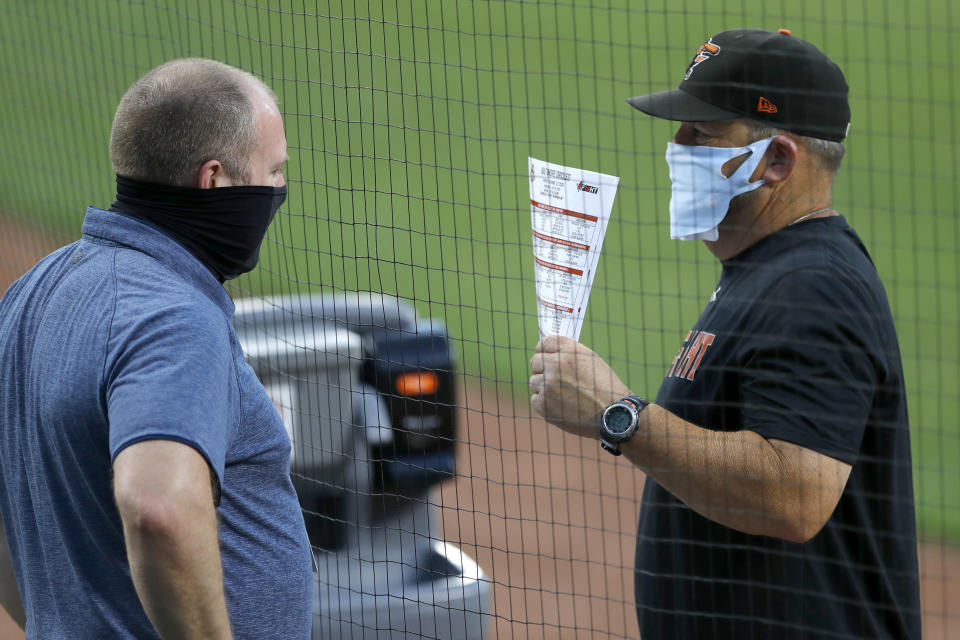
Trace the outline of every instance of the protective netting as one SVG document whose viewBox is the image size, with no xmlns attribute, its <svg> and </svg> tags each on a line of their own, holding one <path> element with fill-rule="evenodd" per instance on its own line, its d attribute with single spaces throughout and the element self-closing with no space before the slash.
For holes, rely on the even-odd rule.
<svg viewBox="0 0 960 640">
<path fill-rule="evenodd" d="M 668 240 L 670 182 L 662 152 L 676 125 L 644 116 L 624 103 L 627 97 L 676 87 L 695 49 L 711 34 L 734 27 L 785 28 L 822 48 L 846 73 L 853 115 L 845 160 L 833 187 L 833 205 L 864 239 L 886 287 L 898 331 L 909 404 L 925 638 L 960 634 L 960 412 L 958 338 L 960 78 L 952 46 L 960 28 L 951 0 L 802 2 L 589 0 L 583 2 L 311 1 L 4 2 L 0 10 L 0 268 L 4 287 L 47 251 L 77 238 L 86 205 L 109 206 L 115 190 L 107 146 L 113 113 L 124 90 L 149 68 L 172 58 L 198 56 L 222 60 L 261 77 L 278 95 L 289 145 L 288 198 L 267 236 L 258 270 L 227 285 L 239 305 L 238 334 L 259 349 L 254 365 L 294 437 L 294 475 L 320 564 L 316 637 L 376 637 L 391 630 L 415 637 L 481 638 L 637 637 L 633 561 L 644 476 L 624 460 L 531 416 L 526 380 L 538 334 L 528 190 L 528 156 L 621 177 L 580 341 L 604 357 L 633 390 L 652 398 L 718 281 L 719 263 L 702 245 Z"/>
</svg>

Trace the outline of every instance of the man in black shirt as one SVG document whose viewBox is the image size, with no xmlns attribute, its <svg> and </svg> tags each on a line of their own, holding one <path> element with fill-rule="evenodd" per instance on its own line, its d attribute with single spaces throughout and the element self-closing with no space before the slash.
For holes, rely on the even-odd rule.
<svg viewBox="0 0 960 640">
<path fill-rule="evenodd" d="M 576 342 L 555 336 L 542 339 L 531 362 L 532 407 L 557 426 L 582 436 L 600 438 L 605 450 L 624 455 L 648 475 L 640 517 L 636 559 L 636 604 L 643 638 L 921 638 L 915 523 L 907 411 L 899 349 L 886 294 L 864 245 L 842 217 L 830 208 L 830 187 L 841 159 L 850 116 L 844 74 L 822 52 L 786 31 L 736 30 L 717 34 L 700 47 L 678 89 L 628 100 L 637 110 L 682 123 L 666 152 L 674 189 L 670 209 L 672 238 L 703 239 L 722 265 L 720 282 L 672 363 L 654 404 L 634 395 L 596 354 Z"/>
</svg>

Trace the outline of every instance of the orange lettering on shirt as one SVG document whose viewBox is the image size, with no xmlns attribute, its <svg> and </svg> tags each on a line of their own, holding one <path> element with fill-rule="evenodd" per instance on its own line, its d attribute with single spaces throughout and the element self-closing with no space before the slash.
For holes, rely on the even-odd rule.
<svg viewBox="0 0 960 640">
<path fill-rule="evenodd" d="M 716 336 L 714 334 L 706 332 L 701 332 L 698 337 L 699 348 L 696 359 L 688 372 L 687 371 L 684 377 L 688 380 L 693 381 L 697 370 L 701 363 L 704 355 L 706 351 L 714 341 Z"/>
<path fill-rule="evenodd" d="M 680 366 L 676 372 L 677 377 L 686 378 L 687 372 L 692 366 L 695 360 L 701 344 L 703 333 L 698 331 L 695 335 L 681 362 Z"/>
</svg>

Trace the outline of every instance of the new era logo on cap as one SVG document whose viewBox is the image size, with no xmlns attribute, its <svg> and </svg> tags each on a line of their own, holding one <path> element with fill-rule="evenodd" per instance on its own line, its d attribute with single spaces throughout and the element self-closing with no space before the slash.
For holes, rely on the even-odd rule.
<svg viewBox="0 0 960 640">
<path fill-rule="evenodd" d="M 761 96 L 759 100 L 757 108 L 757 112 L 774 114 L 778 112 L 777 106 L 767 99 Z"/>
</svg>

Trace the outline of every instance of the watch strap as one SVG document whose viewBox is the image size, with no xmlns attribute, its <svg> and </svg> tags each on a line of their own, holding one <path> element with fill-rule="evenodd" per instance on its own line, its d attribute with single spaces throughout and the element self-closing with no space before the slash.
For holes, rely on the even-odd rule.
<svg viewBox="0 0 960 640">
<path fill-rule="evenodd" d="M 628 402 L 634 405 L 638 413 L 651 403 L 637 395 L 629 395 L 621 399 L 621 402 Z"/>
</svg>

